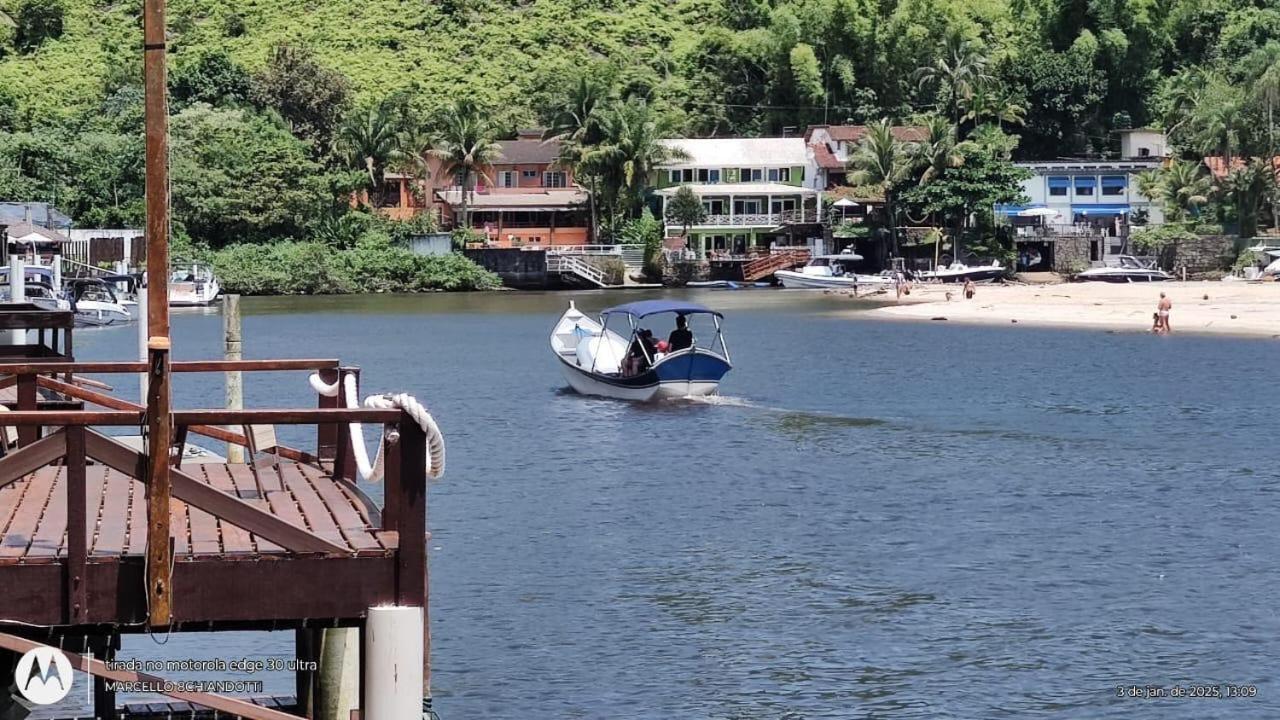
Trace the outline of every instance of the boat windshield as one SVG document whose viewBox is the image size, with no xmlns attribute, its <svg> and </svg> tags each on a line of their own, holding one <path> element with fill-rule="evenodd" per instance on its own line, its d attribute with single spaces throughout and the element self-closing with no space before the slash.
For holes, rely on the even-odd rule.
<svg viewBox="0 0 1280 720">
<path fill-rule="evenodd" d="M 114 295 L 109 288 L 104 286 L 91 284 L 81 286 L 77 295 L 78 301 L 89 301 L 109 303 L 116 303 Z"/>
</svg>

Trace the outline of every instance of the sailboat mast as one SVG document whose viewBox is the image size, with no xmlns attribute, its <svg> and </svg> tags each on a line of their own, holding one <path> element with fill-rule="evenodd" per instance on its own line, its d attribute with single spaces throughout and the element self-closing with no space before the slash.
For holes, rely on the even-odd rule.
<svg viewBox="0 0 1280 720">
<path fill-rule="evenodd" d="M 146 477 L 148 509 L 147 587 L 150 626 L 163 627 L 170 624 L 172 609 L 169 452 L 173 433 L 171 407 L 170 329 L 168 297 L 169 241 L 168 141 L 165 0 L 144 0 L 144 60 L 147 277 L 148 371 L 147 416 L 149 447 Z"/>
</svg>

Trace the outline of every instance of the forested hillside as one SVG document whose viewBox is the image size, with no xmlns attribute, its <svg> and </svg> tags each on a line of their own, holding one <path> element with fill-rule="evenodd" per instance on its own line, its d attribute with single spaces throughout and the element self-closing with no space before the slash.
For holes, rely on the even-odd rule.
<svg viewBox="0 0 1280 720">
<path fill-rule="evenodd" d="M 175 217 L 180 233 L 210 244 L 323 238 L 349 247 L 368 228 L 344 209 L 350 191 L 378 185 L 381 171 L 427 147 L 459 100 L 482 115 L 485 138 L 503 137 L 521 126 L 561 124 L 587 82 L 614 102 L 632 102 L 631 127 L 692 136 L 768 134 L 813 123 L 905 119 L 930 111 L 949 120 L 960 140 L 984 123 L 1016 136 L 1014 158 L 1093 154 L 1114 148 L 1112 129 L 1150 124 L 1170 128 L 1180 151 L 1244 156 L 1274 150 L 1273 107 L 1280 94 L 1280 4 L 1239 0 L 775 0 L 536 0 L 522 4 L 492 0 L 244 0 L 174 0 L 170 5 Z M 13 25 L 0 22 L 0 197 L 55 201 L 84 225 L 138 224 L 141 211 L 140 0 L 0 0 Z M 635 215 L 639 207 L 628 197 L 623 215 Z"/>
</svg>

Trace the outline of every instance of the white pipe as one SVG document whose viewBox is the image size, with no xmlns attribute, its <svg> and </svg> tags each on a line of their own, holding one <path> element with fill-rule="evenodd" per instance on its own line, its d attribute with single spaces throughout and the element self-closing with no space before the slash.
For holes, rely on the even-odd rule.
<svg viewBox="0 0 1280 720">
<path fill-rule="evenodd" d="M 52 269 L 53 285 L 53 290 L 55 294 L 61 292 L 63 275 L 62 260 L 62 254 L 53 255 Z"/>
<path fill-rule="evenodd" d="M 138 316 L 136 320 L 137 326 L 138 358 L 145 363 L 148 359 L 148 311 L 148 289 L 144 287 L 138 287 L 136 295 L 137 304 L 136 311 Z M 147 404 L 148 386 L 148 374 L 144 372 L 139 374 L 141 404 Z"/>
<path fill-rule="evenodd" d="M 13 303 L 25 303 L 25 269 L 23 259 L 18 255 L 10 255 L 10 298 Z M 10 333 L 9 345 L 26 345 L 26 331 L 22 329 L 12 329 Z"/>
<path fill-rule="evenodd" d="M 393 607 L 369 607 L 365 628 L 366 655 L 363 671 L 365 687 L 365 706 L 364 720 L 408 720 L 422 717 L 424 693 L 424 613 L 421 607 Z"/>
</svg>

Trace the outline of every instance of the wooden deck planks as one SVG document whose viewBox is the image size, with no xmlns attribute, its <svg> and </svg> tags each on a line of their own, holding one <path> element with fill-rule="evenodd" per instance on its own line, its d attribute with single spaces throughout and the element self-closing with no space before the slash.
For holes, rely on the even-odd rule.
<svg viewBox="0 0 1280 720">
<path fill-rule="evenodd" d="M 95 486 L 104 486 L 102 508 L 98 519 L 97 538 L 90 550 L 91 555 L 116 556 L 126 554 L 129 528 L 135 510 L 131 508 L 130 479 L 120 473 L 108 470 L 105 466 L 95 465 L 87 469 L 86 482 L 91 489 Z"/>
<path fill-rule="evenodd" d="M 332 515 L 348 544 L 358 551 L 383 549 L 382 543 L 372 533 L 371 523 L 363 507 L 356 498 L 352 497 L 346 489 L 334 481 L 319 468 L 298 464 L 296 468 L 307 479 L 323 501 L 327 509 Z"/>
<path fill-rule="evenodd" d="M 253 537 L 249 532 L 231 523 L 218 519 L 218 525 L 223 545 L 223 552 L 228 555 L 253 554 L 257 552 Z M 216 464 L 206 464 L 202 466 L 207 482 L 217 489 L 230 494 L 236 494 L 235 484 L 226 465 Z"/>
<path fill-rule="evenodd" d="M 20 558 L 26 555 L 51 494 L 53 481 L 57 473 L 57 468 L 45 467 L 22 482 L 28 486 L 22 495 L 17 508 L 3 539 L 0 543 L 0 559 Z"/>
<path fill-rule="evenodd" d="M 59 549 L 65 542 L 67 523 L 67 479 L 65 467 L 49 468 L 55 473 L 47 503 L 40 517 L 26 554 L 26 558 L 53 558 L 59 555 Z"/>
<path fill-rule="evenodd" d="M 281 463 L 277 469 L 282 483 L 293 496 L 308 528 L 314 533 L 339 545 L 349 546 L 343 532 L 335 521 L 333 514 L 311 484 L 294 463 Z"/>
<path fill-rule="evenodd" d="M 264 509 L 270 509 L 265 499 L 256 497 L 256 485 L 250 468 L 246 465 L 236 464 L 225 466 L 236 489 L 245 501 Z M 254 535 L 253 539 L 259 553 L 282 552 L 283 548 L 263 538 Z"/>
<path fill-rule="evenodd" d="M 263 484 L 284 488 L 268 492 L 266 500 L 251 496 L 257 490 L 249 466 L 216 464 L 193 466 L 188 469 L 196 478 L 224 492 L 250 495 L 243 499 L 325 539 L 362 554 L 389 552 L 379 541 L 361 501 L 319 468 L 286 462 L 274 469 L 265 467 L 260 472 L 273 474 Z M 48 466 L 0 490 L 0 563 L 52 561 L 66 554 L 67 531 L 66 468 Z M 141 483 L 103 465 L 90 465 L 86 471 L 87 517 L 90 556 L 142 555 L 146 547 L 146 513 L 145 488 Z M 281 547 L 175 498 L 171 506 L 175 551 L 179 557 L 202 557 L 286 552 Z"/>
</svg>

